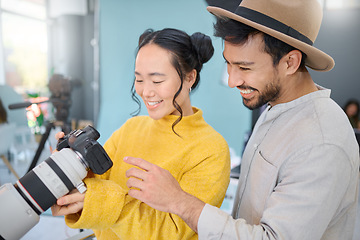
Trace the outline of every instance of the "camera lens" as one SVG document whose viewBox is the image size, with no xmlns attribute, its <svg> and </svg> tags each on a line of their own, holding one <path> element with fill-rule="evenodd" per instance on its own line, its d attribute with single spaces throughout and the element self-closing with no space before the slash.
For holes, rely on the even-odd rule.
<svg viewBox="0 0 360 240">
<path fill-rule="evenodd" d="M 89 170 L 96 174 L 102 174 L 108 170 L 112 165 L 112 161 L 99 143 L 95 141 L 101 135 L 93 128 L 89 126 L 81 130 L 74 131 L 64 137 L 57 147 L 59 151 L 54 153 L 47 159 L 30 171 L 13 185 L 11 184 L 6 184 L 0 187 L 0 240 L 5 239 L 19 239 L 34 226 L 39 222 L 39 215 L 56 203 L 57 199 L 65 195 L 75 188 L 81 193 L 86 192 L 86 187 L 82 181 L 86 176 Z"/>
<path fill-rule="evenodd" d="M 24 198 L 35 211 L 40 214 L 55 204 L 57 199 L 63 196 L 82 183 L 82 179 L 86 177 L 87 171 L 80 158 L 77 153 L 68 148 L 64 148 L 60 152 L 56 152 L 47 159 L 32 170 L 23 177 L 17 181 L 15 187 Z"/>
</svg>

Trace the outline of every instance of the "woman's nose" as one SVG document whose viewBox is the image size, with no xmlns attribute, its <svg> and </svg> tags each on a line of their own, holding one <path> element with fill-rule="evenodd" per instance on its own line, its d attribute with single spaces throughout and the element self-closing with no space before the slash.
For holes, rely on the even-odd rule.
<svg viewBox="0 0 360 240">
<path fill-rule="evenodd" d="M 143 90 L 143 96 L 146 97 L 151 97 L 155 95 L 155 91 L 153 87 L 152 88 L 151 84 L 145 84 Z"/>
</svg>

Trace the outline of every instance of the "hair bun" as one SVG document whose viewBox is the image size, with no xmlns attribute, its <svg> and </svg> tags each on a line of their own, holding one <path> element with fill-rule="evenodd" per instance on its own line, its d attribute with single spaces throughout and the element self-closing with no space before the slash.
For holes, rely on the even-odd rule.
<svg viewBox="0 0 360 240">
<path fill-rule="evenodd" d="M 213 44 L 212 46 L 212 41 L 210 37 L 202 33 L 198 32 L 197 32 L 193 34 L 192 34 L 190 38 L 193 46 L 197 54 L 198 59 L 200 64 L 200 66 L 210 60 L 213 55 L 214 51 Z"/>
</svg>

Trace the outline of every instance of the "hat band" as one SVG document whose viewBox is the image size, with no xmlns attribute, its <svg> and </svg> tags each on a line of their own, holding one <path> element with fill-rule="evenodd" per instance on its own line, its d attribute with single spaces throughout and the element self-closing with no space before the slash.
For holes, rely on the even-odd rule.
<svg viewBox="0 0 360 240">
<path fill-rule="evenodd" d="M 291 27 L 275 19 L 256 11 L 251 9 L 240 6 L 236 9 L 235 14 L 267 27 L 287 35 L 298 40 L 299 40 L 312 46 L 313 42 L 307 37 Z"/>
</svg>

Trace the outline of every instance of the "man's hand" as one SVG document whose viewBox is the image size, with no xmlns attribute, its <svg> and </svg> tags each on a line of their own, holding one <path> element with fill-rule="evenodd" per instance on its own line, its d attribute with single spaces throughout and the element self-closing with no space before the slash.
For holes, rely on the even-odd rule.
<svg viewBox="0 0 360 240">
<path fill-rule="evenodd" d="M 84 205 L 85 192 L 84 194 L 80 193 L 77 189 L 73 189 L 70 193 L 58 199 L 56 204 L 55 204 L 51 207 L 52 215 L 55 216 L 61 216 L 76 213 L 82 210 Z"/>
<path fill-rule="evenodd" d="M 128 178 L 127 185 L 130 189 L 128 194 L 137 199 L 158 210 L 175 214 L 182 218 L 194 231 L 197 231 L 197 223 L 205 203 L 193 196 L 183 191 L 176 179 L 172 176 L 170 172 L 156 165 L 139 158 L 125 157 L 124 161 L 129 164 L 139 167 L 140 169 L 136 168 L 132 168 L 127 171 L 126 175 Z"/>
</svg>

